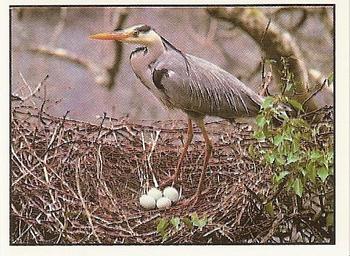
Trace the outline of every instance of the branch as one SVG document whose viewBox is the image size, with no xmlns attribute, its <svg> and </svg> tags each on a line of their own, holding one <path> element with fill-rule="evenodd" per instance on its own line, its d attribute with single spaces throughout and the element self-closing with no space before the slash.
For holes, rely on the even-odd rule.
<svg viewBox="0 0 350 256">
<path fill-rule="evenodd" d="M 19 97 L 18 95 L 14 95 L 14 97 L 15 97 L 22 101 L 22 102 L 27 100 L 32 97 L 36 95 L 35 94 L 39 91 L 41 87 L 44 83 L 49 77 L 49 75 L 46 75 L 44 79 L 38 84 L 36 88 L 32 91 L 29 85 L 26 81 L 23 75 L 22 74 L 21 72 L 20 75 L 24 83 L 26 84 L 30 91 L 30 94 L 24 97 Z"/>
<path fill-rule="evenodd" d="M 41 45 L 34 47 L 30 47 L 28 50 L 33 53 L 37 53 L 49 56 L 51 56 L 79 65 L 85 68 L 91 72 L 95 77 L 95 81 L 100 84 L 105 84 L 108 79 L 107 77 L 108 77 L 107 73 L 105 69 L 98 66 L 98 65 L 91 61 L 84 59 L 80 57 L 75 54 L 74 53 L 62 48 L 54 48 Z"/>
<path fill-rule="evenodd" d="M 123 48 L 123 44 L 120 42 L 115 41 L 114 44 L 114 61 L 111 67 L 107 69 L 108 74 L 109 72 L 109 78 L 106 87 L 110 90 L 114 87 L 115 83 L 116 75 L 118 74 L 120 67 L 122 59 Z M 127 8 L 124 8 L 121 12 L 118 18 L 117 25 L 115 29 L 119 29 L 123 28 L 129 14 Z"/>
<path fill-rule="evenodd" d="M 302 103 L 307 96 L 308 74 L 300 49 L 290 34 L 284 31 L 272 22 L 267 31 L 265 26 L 270 22 L 264 13 L 256 9 L 250 8 L 208 8 L 207 11 L 211 17 L 229 22 L 239 27 L 249 35 L 260 47 L 262 51 L 264 51 L 267 59 L 279 60 L 283 57 L 289 58 L 290 70 L 294 75 L 296 88 L 295 87 L 296 95 L 287 95 Z M 279 72 L 283 67 L 279 62 L 274 70 L 274 77 L 276 77 L 278 81 L 281 76 Z M 307 110 L 312 110 L 316 109 L 316 105 L 314 101 L 310 100 L 307 105 Z M 263 41 L 261 42 L 262 34 L 266 31 Z"/>
<path fill-rule="evenodd" d="M 316 90 L 302 103 L 302 107 L 304 107 L 307 103 L 309 101 L 318 93 L 323 89 L 326 84 L 327 80 L 328 79 L 325 79 L 321 86 Z"/>
</svg>

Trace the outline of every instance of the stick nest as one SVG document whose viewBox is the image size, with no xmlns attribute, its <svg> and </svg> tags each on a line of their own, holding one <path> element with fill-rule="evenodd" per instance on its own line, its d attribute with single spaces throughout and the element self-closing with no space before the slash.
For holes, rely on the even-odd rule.
<svg viewBox="0 0 350 256">
<path fill-rule="evenodd" d="M 326 226 L 319 195 L 309 195 L 309 200 L 314 202 L 316 206 L 298 212 L 296 197 L 283 190 L 277 194 L 271 182 L 272 171 L 248 154 L 249 145 L 259 143 L 252 138 L 253 131 L 249 125 L 241 124 L 230 124 L 225 121 L 208 123 L 207 128 L 213 142 L 214 150 L 204 182 L 204 192 L 196 205 L 191 208 L 185 208 L 178 203 L 166 210 L 143 210 L 139 204 L 139 197 L 154 185 L 153 175 L 158 183 L 173 173 L 186 136 L 186 123 L 181 121 L 143 122 L 139 124 L 131 123 L 124 119 L 117 120 L 104 116 L 100 118 L 99 125 L 69 119 L 67 115 L 57 118 L 32 107 L 20 105 L 11 109 L 11 222 L 10 239 L 12 244 L 158 244 L 162 242 L 172 244 L 207 244 L 272 243 L 330 243 L 335 231 Z M 204 144 L 199 129 L 194 129 L 195 137 L 183 164 L 182 188 L 182 198 L 188 198 L 195 193 L 200 175 L 204 153 Z M 157 231 L 157 224 L 160 218 L 189 217 L 193 212 L 209 221 L 203 228 L 180 225 L 179 229 L 172 228 L 166 241 Z M 333 108 L 324 108 L 309 115 L 308 119 L 315 119 L 314 123 L 324 122 L 333 123 Z M 275 214 L 270 216 L 265 209 L 267 204 L 262 198 L 269 198 L 273 195 Z M 320 141 L 325 136 L 334 136 L 324 133 L 319 135 Z M 324 194 L 333 197 L 332 189 Z"/>
</svg>

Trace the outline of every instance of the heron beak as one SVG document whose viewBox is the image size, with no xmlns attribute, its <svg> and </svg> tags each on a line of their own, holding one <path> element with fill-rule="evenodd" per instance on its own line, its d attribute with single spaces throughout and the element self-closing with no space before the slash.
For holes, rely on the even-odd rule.
<svg viewBox="0 0 350 256">
<path fill-rule="evenodd" d="M 104 40 L 108 40 L 123 41 L 128 38 L 130 37 L 130 33 L 122 32 L 109 32 L 105 33 L 101 33 L 95 34 L 89 36 L 90 39 Z"/>
</svg>

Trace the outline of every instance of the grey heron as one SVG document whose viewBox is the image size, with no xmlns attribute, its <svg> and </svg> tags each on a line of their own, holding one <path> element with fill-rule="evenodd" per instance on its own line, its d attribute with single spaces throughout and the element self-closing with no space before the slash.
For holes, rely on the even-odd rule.
<svg viewBox="0 0 350 256">
<path fill-rule="evenodd" d="M 204 120 L 205 116 L 217 116 L 231 121 L 238 117 L 253 117 L 259 112 L 263 97 L 253 91 L 232 74 L 205 60 L 182 52 L 157 33 L 149 25 L 137 25 L 121 30 L 91 35 L 90 39 L 113 40 L 134 44 L 143 45 L 131 53 L 130 58 L 131 67 L 138 78 L 148 90 L 152 92 L 157 99 L 170 109 L 181 109 L 188 117 L 187 138 L 177 164 L 175 172 L 168 180 L 162 183 L 177 182 L 180 174 L 183 161 L 189 146 L 193 138 L 193 121 L 200 128 L 205 142 L 206 148 L 203 167 L 196 192 L 186 203 L 196 203 L 202 191 L 203 185 L 203 180 L 213 148 L 212 143 L 206 130 Z"/>
</svg>

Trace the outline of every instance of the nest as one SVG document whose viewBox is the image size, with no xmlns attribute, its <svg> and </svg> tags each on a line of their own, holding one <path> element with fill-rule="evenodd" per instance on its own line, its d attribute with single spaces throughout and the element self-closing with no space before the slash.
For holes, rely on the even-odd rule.
<svg viewBox="0 0 350 256">
<path fill-rule="evenodd" d="M 195 206 L 191 207 L 182 207 L 180 202 L 165 210 L 143 210 L 139 204 L 139 197 L 157 182 L 164 180 L 173 173 L 186 135 L 186 123 L 180 121 L 144 122 L 140 124 L 131 123 L 126 119 L 113 119 L 104 115 L 98 124 L 71 120 L 66 116 L 58 118 L 28 106 L 18 106 L 11 109 L 11 222 L 10 239 L 12 244 L 157 244 L 161 243 L 176 244 L 208 244 L 275 243 L 330 243 L 334 234 L 325 224 L 323 214 L 315 221 L 316 210 L 297 211 L 295 197 L 282 190 L 277 193 L 271 182 L 272 171 L 248 155 L 248 146 L 259 143 L 252 138 L 251 126 L 243 124 L 230 124 L 224 121 L 207 123 L 207 128 L 215 146 L 204 183 L 206 188 Z M 181 186 L 183 199 L 192 196 L 196 190 L 201 170 L 204 153 L 204 143 L 199 130 L 194 129 L 195 137 L 184 162 Z M 160 219 L 170 219 L 176 217 L 181 219 L 190 218 L 194 213 L 207 221 L 203 227 L 182 225 L 177 229 L 171 227 L 165 240 L 157 231 L 157 225 Z M 317 122 L 333 122 L 332 108 L 325 108 L 310 114 L 309 118 L 320 117 Z M 271 215 L 265 209 L 267 204 L 261 199 L 274 197 L 275 210 L 276 214 Z M 320 139 L 330 134 L 320 134 Z M 306 224 L 300 225 L 303 220 Z"/>
</svg>

